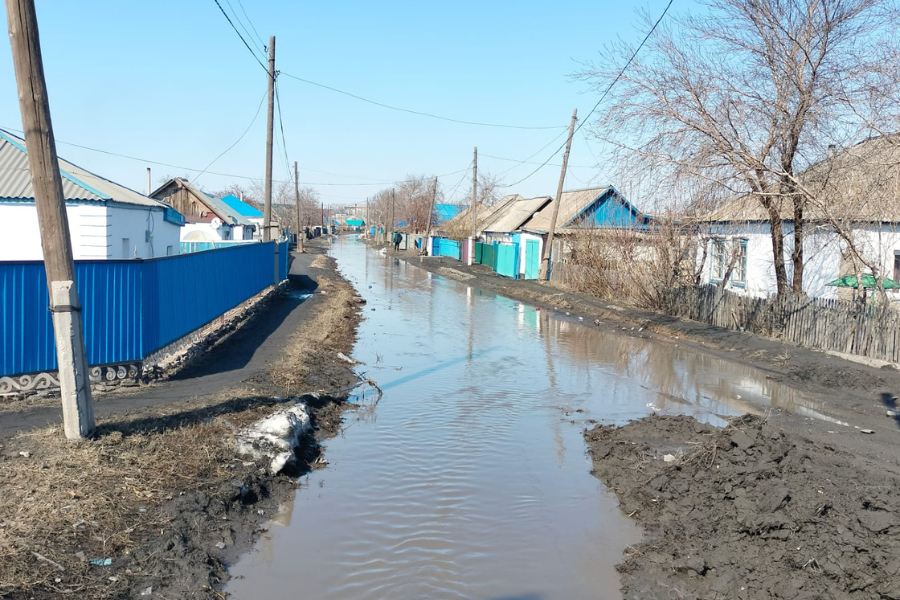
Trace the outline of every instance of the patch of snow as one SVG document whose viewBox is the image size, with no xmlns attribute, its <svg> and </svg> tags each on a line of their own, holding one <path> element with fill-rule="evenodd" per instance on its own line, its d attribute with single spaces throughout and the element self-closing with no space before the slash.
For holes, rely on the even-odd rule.
<svg viewBox="0 0 900 600">
<path fill-rule="evenodd" d="M 311 428 L 309 414 L 305 405 L 299 402 L 293 406 L 282 408 L 261 420 L 239 430 L 235 436 L 235 443 L 239 454 L 252 457 L 256 460 L 262 459 L 267 462 L 267 469 L 270 474 L 276 474 L 294 459 L 294 451 L 299 442 L 299 437 Z"/>
</svg>

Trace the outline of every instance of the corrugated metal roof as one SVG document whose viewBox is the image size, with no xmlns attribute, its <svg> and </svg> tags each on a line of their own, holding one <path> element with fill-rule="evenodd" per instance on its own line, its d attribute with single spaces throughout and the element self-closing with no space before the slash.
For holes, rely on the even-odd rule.
<svg viewBox="0 0 900 600">
<path fill-rule="evenodd" d="M 547 196 L 538 197 L 529 199 L 520 198 L 509 203 L 494 214 L 491 222 L 485 225 L 484 231 L 488 232 L 503 233 L 507 233 L 516 231 L 527 221 L 551 201 L 551 197 Z"/>
<path fill-rule="evenodd" d="M 556 227 L 561 228 L 567 225 L 586 208 L 611 188 L 611 186 L 592 188 L 565 192 L 561 195 Z M 553 202 L 549 202 L 535 215 L 521 226 L 522 229 L 538 233 L 545 233 L 549 231 L 553 213 Z"/>
<path fill-rule="evenodd" d="M 234 195 L 229 194 L 222 197 L 221 201 L 231 208 L 239 215 L 246 217 L 255 217 L 257 218 L 264 217 L 264 213 L 248 203 L 244 202 Z"/>
<path fill-rule="evenodd" d="M 97 175 L 60 158 L 59 163 L 64 196 L 67 202 L 96 202 L 105 204 L 111 202 L 150 207 L 167 208 L 167 205 Z M 34 202 L 34 195 L 25 147 L 23 140 L 4 131 L 0 131 L 0 200 Z"/>
</svg>

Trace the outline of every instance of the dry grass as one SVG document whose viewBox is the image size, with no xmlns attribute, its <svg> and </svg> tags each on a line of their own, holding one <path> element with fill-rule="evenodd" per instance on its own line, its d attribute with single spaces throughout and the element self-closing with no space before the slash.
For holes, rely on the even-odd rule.
<svg viewBox="0 0 900 600">
<path fill-rule="evenodd" d="M 19 435 L 6 443 L 6 457 L 0 464 L 0 478 L 5 483 L 0 503 L 0 595 L 13 590 L 25 591 L 36 588 L 98 599 L 118 594 L 131 576 L 139 577 L 141 565 L 131 564 L 127 573 L 114 572 L 117 580 L 98 583 L 97 575 L 114 575 L 87 563 L 87 559 L 109 557 L 119 564 L 133 552 L 140 540 L 167 529 L 170 519 L 160 508 L 180 490 L 210 490 L 235 477 L 233 445 L 227 443 L 235 429 L 270 412 L 271 401 L 252 399 L 207 404 L 215 398 L 161 410 L 130 423 L 101 422 L 94 441 L 66 441 L 59 425 Z"/>
<path fill-rule="evenodd" d="M 355 327 L 348 327 L 348 319 L 354 319 L 359 307 L 354 301 L 356 293 L 352 286 L 343 280 L 321 279 L 316 293 L 326 297 L 315 317 L 305 322 L 294 332 L 288 344 L 288 350 L 272 369 L 271 375 L 274 383 L 286 393 L 295 395 L 328 389 L 334 382 L 333 378 L 323 377 L 323 367 L 338 364 L 351 375 L 352 373 L 343 362 L 336 359 L 337 352 L 348 352 L 354 339 Z M 327 259 L 320 255 L 311 266 L 321 258 L 327 267 Z"/>
<path fill-rule="evenodd" d="M 176 565 L 147 553 L 153 542 L 167 536 L 192 537 L 172 528 L 171 505 L 182 493 L 212 498 L 236 479 L 259 472 L 257 466 L 236 457 L 230 440 L 235 430 L 272 412 L 274 400 L 254 397 L 245 388 L 124 416 L 99 421 L 97 437 L 89 441 L 67 441 L 58 425 L 0 440 L 0 480 L 4 481 L 0 501 L 0 596 L 97 598 L 128 597 L 151 581 L 167 580 Z M 349 352 L 354 338 L 358 307 L 353 303 L 354 289 L 344 281 L 319 278 L 320 305 L 294 335 L 284 358 L 270 374 L 287 396 L 327 388 L 324 382 L 309 383 L 339 351 Z M 113 558 L 111 567 L 91 566 L 87 559 Z M 190 526 L 198 532 L 209 528 L 198 521 Z M 183 556 L 177 563 L 192 560 Z M 210 562 L 201 568 L 214 568 Z"/>
</svg>

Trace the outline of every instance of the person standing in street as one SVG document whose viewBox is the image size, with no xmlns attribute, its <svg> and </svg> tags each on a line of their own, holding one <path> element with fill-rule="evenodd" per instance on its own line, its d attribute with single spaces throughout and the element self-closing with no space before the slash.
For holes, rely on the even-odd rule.
<svg viewBox="0 0 900 600">
<path fill-rule="evenodd" d="M 402 241 L 403 238 L 401 233 L 397 232 L 395 232 L 393 236 L 393 240 L 394 248 L 395 252 L 399 250 L 399 246 Z"/>
</svg>

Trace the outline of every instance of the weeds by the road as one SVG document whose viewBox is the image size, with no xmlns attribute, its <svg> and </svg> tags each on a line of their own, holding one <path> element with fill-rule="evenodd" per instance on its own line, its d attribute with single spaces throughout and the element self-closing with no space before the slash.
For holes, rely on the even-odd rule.
<svg viewBox="0 0 900 600">
<path fill-rule="evenodd" d="M 175 597 L 221 597 L 213 588 L 226 574 L 221 564 L 236 543 L 248 544 L 264 511 L 278 504 L 277 489 L 284 497 L 295 484 L 292 478 L 265 479 L 258 464 L 236 457 L 231 439 L 237 429 L 270 413 L 278 400 L 256 396 L 248 387 L 99 420 L 96 437 L 89 441 L 67 441 L 58 425 L 0 440 L 0 479 L 4 483 L 0 501 L 0 598 L 134 598 L 151 587 L 154 598 L 163 586 Z M 351 285 L 325 276 L 318 279 L 318 305 L 291 340 L 284 358 L 268 373 L 288 397 L 318 390 L 334 395 L 354 375 L 344 366 L 335 365 L 337 351 L 350 353 L 359 316 Z M 323 432 L 335 431 L 340 424 L 340 409 L 324 398 L 312 408 L 319 415 L 316 422 Z"/>
</svg>

